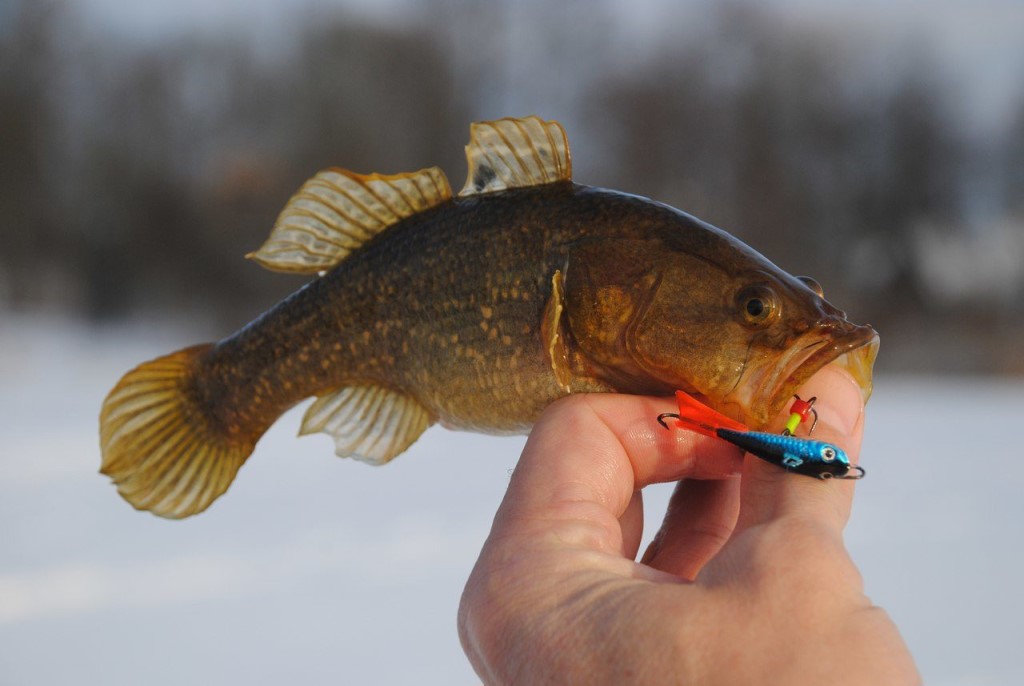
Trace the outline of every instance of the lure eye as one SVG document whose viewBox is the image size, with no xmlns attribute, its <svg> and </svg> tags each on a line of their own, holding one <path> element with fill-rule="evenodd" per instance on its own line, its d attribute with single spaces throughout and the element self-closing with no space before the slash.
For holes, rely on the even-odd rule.
<svg viewBox="0 0 1024 686">
<path fill-rule="evenodd" d="M 816 280 L 808 276 L 798 276 L 795 277 L 811 290 L 815 292 L 819 297 L 824 298 L 823 288 Z"/>
<path fill-rule="evenodd" d="M 755 285 L 742 289 L 737 296 L 737 305 L 745 323 L 755 326 L 762 326 L 766 325 L 775 319 L 779 313 L 777 298 L 771 289 L 762 285 Z"/>
<path fill-rule="evenodd" d="M 836 450 L 830 446 L 825 446 L 821 449 L 820 454 L 821 458 L 826 462 L 832 462 L 836 457 Z"/>
</svg>

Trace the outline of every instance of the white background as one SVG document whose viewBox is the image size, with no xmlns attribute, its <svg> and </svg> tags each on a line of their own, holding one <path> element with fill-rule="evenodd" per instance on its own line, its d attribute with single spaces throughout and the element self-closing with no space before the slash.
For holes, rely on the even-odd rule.
<svg viewBox="0 0 1024 686">
<path fill-rule="evenodd" d="M 454 629 L 458 599 L 522 445 L 522 439 L 488 437 L 433 428 L 406 454 L 381 469 L 334 457 L 328 436 L 295 439 L 301 408 L 288 414 L 268 433 L 229 491 L 208 512 L 184 521 L 164 521 L 128 507 L 98 470 L 97 415 L 103 397 L 122 372 L 139 361 L 195 341 L 195 336 L 173 328 L 87 329 L 61 321 L 6 317 L 0 333 L 0 679 L 7 686 L 55 684 L 195 684 L 474 683 Z M 860 484 L 847 540 L 873 600 L 887 609 L 901 628 L 930 685 L 1024 684 L 1024 672 L 1016 653 L 1024 612 L 1022 539 L 1024 466 L 1016 437 L 1024 410 L 1024 383 L 881 377 L 870 405 L 863 459 L 869 476 Z M 663 509 L 670 486 L 647 489 L 648 537 Z"/>
</svg>

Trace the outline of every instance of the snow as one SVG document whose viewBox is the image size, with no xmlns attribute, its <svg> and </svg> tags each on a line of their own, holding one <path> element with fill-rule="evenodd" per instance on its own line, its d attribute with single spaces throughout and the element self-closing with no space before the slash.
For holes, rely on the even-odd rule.
<svg viewBox="0 0 1024 686">
<path fill-rule="evenodd" d="M 104 393 L 131 364 L 195 341 L 186 328 L 148 326 L 95 330 L 65 321 L 6 316 L 0 332 L 0 679 L 7 685 L 235 683 L 472 683 L 476 680 L 459 647 L 455 626 L 458 598 L 524 441 L 431 429 L 408 453 L 382 469 L 333 458 L 328 436 L 295 439 L 301 407 L 286 416 L 268 433 L 228 494 L 201 516 L 173 523 L 131 509 L 100 474 L 96 419 Z M 956 686 L 1024 683 L 1024 672 L 1014 651 L 1024 613 L 1022 533 L 1024 466 L 1012 437 L 1024 411 L 1024 382 L 961 378 L 882 378 L 869 408 L 865 456 L 868 476 L 860 485 L 847 540 L 872 598 L 896 619 L 929 684 Z M 664 484 L 646 493 L 650 530 L 664 506 L 671 487 Z"/>
</svg>

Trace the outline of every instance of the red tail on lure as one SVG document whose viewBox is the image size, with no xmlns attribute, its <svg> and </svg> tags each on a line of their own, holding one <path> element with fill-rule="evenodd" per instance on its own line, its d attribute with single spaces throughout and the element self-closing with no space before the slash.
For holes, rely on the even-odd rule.
<svg viewBox="0 0 1024 686">
<path fill-rule="evenodd" d="M 701 403 L 683 391 L 676 391 L 675 395 L 679 409 L 678 413 L 664 413 L 658 416 L 658 421 L 666 428 L 670 428 L 664 418 L 672 418 L 676 420 L 676 428 L 685 428 L 710 437 L 718 437 L 716 429 L 725 429 L 740 432 L 747 432 L 752 431 L 749 427 L 720 413 Z"/>
</svg>

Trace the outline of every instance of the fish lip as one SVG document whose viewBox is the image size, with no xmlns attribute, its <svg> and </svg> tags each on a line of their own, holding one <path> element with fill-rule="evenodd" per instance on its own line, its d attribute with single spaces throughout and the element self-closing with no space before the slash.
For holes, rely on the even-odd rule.
<svg viewBox="0 0 1024 686">
<path fill-rule="evenodd" d="M 750 409 L 756 414 L 761 414 L 760 418 L 765 425 L 781 412 L 794 393 L 815 374 L 827 365 L 835 363 L 847 371 L 861 389 L 862 401 L 866 403 L 872 391 L 872 370 L 879 346 L 879 336 L 871 326 L 855 326 L 846 334 L 834 340 L 826 337 L 797 348 L 798 352 L 783 363 L 773 379 L 774 383 L 763 386 L 762 402 Z"/>
<path fill-rule="evenodd" d="M 764 429 L 783 409 L 799 388 L 816 373 L 829 364 L 836 363 L 848 372 L 861 389 L 862 399 L 866 402 L 872 390 L 871 374 L 879 343 L 878 333 L 871 327 L 845 323 L 836 331 L 812 331 L 794 342 L 780 360 L 772 366 L 759 369 L 748 369 L 724 402 L 732 411 L 727 413 L 757 429 Z"/>
</svg>

